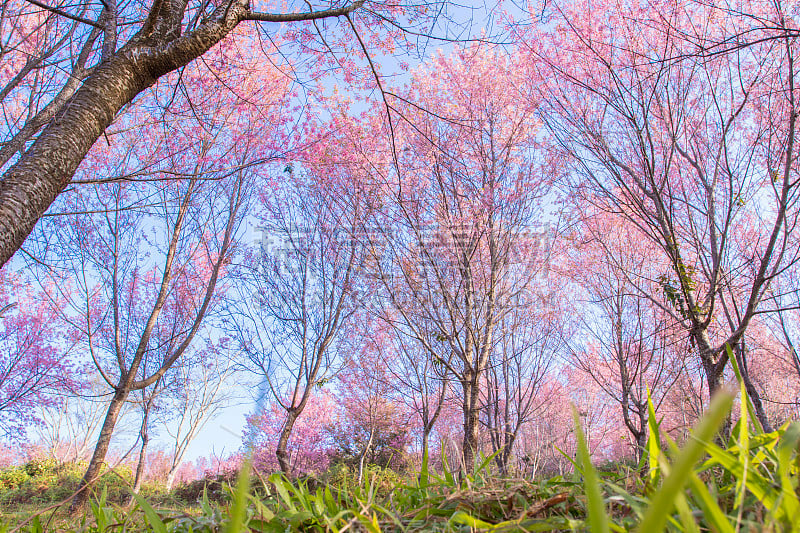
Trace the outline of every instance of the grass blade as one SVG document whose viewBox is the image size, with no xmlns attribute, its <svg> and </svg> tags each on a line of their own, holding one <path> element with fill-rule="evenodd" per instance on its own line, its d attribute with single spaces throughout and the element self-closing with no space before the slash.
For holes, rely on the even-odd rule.
<svg viewBox="0 0 800 533">
<path fill-rule="evenodd" d="M 133 498 L 134 498 L 143 511 L 150 526 L 155 533 L 167 533 L 167 529 L 165 524 L 153 507 L 148 504 L 145 499 L 138 494 L 132 493 Z"/>
<path fill-rule="evenodd" d="M 651 486 L 655 486 L 659 480 L 660 474 L 659 462 L 662 451 L 660 439 L 660 428 L 656 417 L 654 405 L 648 387 L 647 392 L 648 414 L 648 429 L 647 452 L 649 468 L 648 469 L 648 479 Z"/>
<path fill-rule="evenodd" d="M 724 421 L 729 411 L 733 401 L 733 396 L 729 391 L 722 390 L 715 395 L 707 411 L 694 428 L 692 435 L 676 459 L 669 474 L 665 478 L 660 489 L 656 492 L 644 517 L 637 530 L 645 533 L 664 530 L 667 520 L 670 515 L 681 492 L 691 476 L 693 467 L 702 457 L 705 451 L 705 443 L 712 439 Z"/>
<path fill-rule="evenodd" d="M 249 457 L 244 462 L 240 470 L 230 509 L 230 519 L 226 528 L 226 533 L 237 533 L 243 530 L 243 525 L 247 507 L 250 484 L 250 480 L 251 462 Z"/>
<path fill-rule="evenodd" d="M 587 522 L 589 531 L 603 533 L 609 533 L 609 519 L 604 504 L 600 485 L 598 475 L 592 463 L 587 443 L 580 422 L 578 413 L 573 405 L 573 414 L 577 443 L 577 449 L 578 461 L 583 471 L 585 493 L 586 493 L 588 511 Z"/>
</svg>

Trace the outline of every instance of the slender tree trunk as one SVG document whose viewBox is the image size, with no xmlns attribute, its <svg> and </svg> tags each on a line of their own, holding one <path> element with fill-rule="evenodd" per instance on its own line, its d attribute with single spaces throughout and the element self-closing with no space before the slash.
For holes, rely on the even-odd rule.
<svg viewBox="0 0 800 533">
<path fill-rule="evenodd" d="M 166 489 L 170 491 L 174 484 L 177 473 L 179 469 L 183 462 L 183 457 L 188 447 L 183 447 L 181 451 L 177 455 L 173 457 L 172 465 L 167 475 L 166 482 Z"/>
<path fill-rule="evenodd" d="M 463 410 L 463 417 L 464 433 L 462 447 L 462 453 L 464 474 L 471 474 L 475 468 L 475 461 L 478 450 L 479 421 L 478 398 L 477 376 L 470 373 L 462 380 L 463 398 L 464 403 Z"/>
<path fill-rule="evenodd" d="M 179 463 L 173 465 L 168 472 L 165 484 L 165 487 L 167 491 L 171 490 L 174 483 L 176 477 L 177 471 L 181 464 L 181 462 L 177 462 Z"/>
<path fill-rule="evenodd" d="M 288 442 L 291 436 L 294 424 L 297 418 L 297 414 L 295 410 L 289 410 L 287 413 L 287 417 L 280 434 L 276 449 L 276 454 L 280 468 L 288 477 L 291 473 L 291 466 L 289 463 L 289 455 L 287 451 Z"/>
<path fill-rule="evenodd" d="M 138 494 L 141 487 L 149 439 L 149 416 L 152 405 L 153 398 L 151 397 L 144 406 L 144 412 L 139 434 L 142 442 L 141 446 L 134 479 L 134 483 L 132 491 L 134 494 Z M 131 504 L 134 500 L 133 495 L 131 497 Z"/>
<path fill-rule="evenodd" d="M 429 440 L 431 428 L 427 425 L 423 425 L 422 442 L 422 453 L 423 461 L 429 460 Z"/>
<path fill-rule="evenodd" d="M 749 376 L 745 373 L 743 375 L 743 379 L 747 392 L 750 397 L 755 409 L 757 417 L 764 431 L 768 433 L 773 431 L 773 428 L 766 413 L 759 393 Z"/>
<path fill-rule="evenodd" d="M 720 387 L 727 357 L 724 354 L 718 362 L 717 355 L 711 346 L 707 331 L 703 330 L 698 330 L 693 333 L 693 335 L 702 365 L 706 376 L 709 394 L 712 398 Z"/>
<path fill-rule="evenodd" d="M 374 424 L 370 431 L 370 435 L 367 443 L 360 457 L 359 461 L 358 482 L 360 486 L 363 478 L 364 465 L 365 459 L 372 445 L 375 433 Z"/>
<path fill-rule="evenodd" d="M 646 447 L 647 433 L 647 413 L 645 405 L 641 402 L 637 401 L 631 397 L 630 389 L 627 385 L 623 385 L 622 406 L 623 419 L 626 426 L 630 433 L 634 437 L 635 445 L 634 456 L 637 463 L 641 461 Z M 632 413 L 634 406 L 638 425 L 633 422 Z"/>
<path fill-rule="evenodd" d="M 432 415 L 433 416 L 429 416 L 429 408 L 425 407 L 423 410 L 423 432 L 422 436 L 423 458 L 429 461 L 430 457 L 429 451 L 429 443 L 430 435 L 441 413 L 442 408 L 447 389 L 443 383 L 440 391 L 437 406 Z"/>
<path fill-rule="evenodd" d="M 516 434 L 508 429 L 506 429 L 505 440 L 503 448 L 499 455 L 501 458 L 501 466 L 500 471 L 503 476 L 508 476 L 509 464 L 513 448 L 516 438 Z"/>
<path fill-rule="evenodd" d="M 149 440 L 149 437 L 147 428 L 143 426 L 141 434 L 142 444 L 141 446 L 135 474 L 133 489 L 133 493 L 138 494 L 140 490 L 143 479 L 143 475 Z"/>
<path fill-rule="evenodd" d="M 111 440 L 115 426 L 122 408 L 129 394 L 129 389 L 122 387 L 118 387 L 111 401 L 93 454 L 86 471 L 80 483 L 79 490 L 73 499 L 70 508 L 70 512 L 74 512 L 83 507 L 88 500 L 89 496 L 89 487 L 100 475 Z"/>
</svg>

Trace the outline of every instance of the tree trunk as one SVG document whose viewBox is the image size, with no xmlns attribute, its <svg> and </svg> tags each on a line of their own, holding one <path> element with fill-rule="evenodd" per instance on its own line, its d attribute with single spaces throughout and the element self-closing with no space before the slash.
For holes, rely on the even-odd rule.
<svg viewBox="0 0 800 533">
<path fill-rule="evenodd" d="M 167 475 L 165 486 L 166 490 L 169 491 L 171 490 L 174 483 L 176 477 L 177 471 L 181 464 L 180 461 L 172 466 Z"/>
<path fill-rule="evenodd" d="M 173 457 L 172 465 L 167 475 L 166 484 L 166 489 L 171 490 L 175 480 L 178 471 L 183 462 L 183 457 L 185 453 L 188 448 L 184 446 L 179 453 Z"/>
<path fill-rule="evenodd" d="M 430 456 L 429 455 L 429 440 L 431 428 L 427 425 L 423 425 L 422 442 L 422 455 L 423 461 L 429 461 Z"/>
<path fill-rule="evenodd" d="M 633 437 L 636 444 L 635 453 L 635 459 L 638 464 L 641 461 L 646 447 L 647 433 L 647 408 L 645 403 L 631 398 L 629 386 L 623 385 L 622 405 L 623 420 L 630 433 Z M 632 413 L 634 409 L 638 425 L 633 422 Z"/>
<path fill-rule="evenodd" d="M 134 479 L 134 483 L 132 491 L 134 494 L 138 494 L 141 487 L 149 439 L 149 415 L 152 404 L 153 398 L 151 397 L 144 406 L 144 412 L 139 434 L 142 442 L 141 446 Z M 133 503 L 134 499 L 132 495 L 129 503 Z"/>
<path fill-rule="evenodd" d="M 764 431 L 768 433 L 774 431 L 765 411 L 759 393 L 751 379 L 749 373 L 749 369 L 747 361 L 745 349 L 741 345 L 737 345 L 736 354 L 745 388 L 756 412 L 756 416 Z"/>
<path fill-rule="evenodd" d="M 641 401 L 636 402 L 637 413 L 639 421 L 639 431 L 633 433 L 636 443 L 636 454 L 635 456 L 637 463 L 641 462 L 647 449 L 649 412 L 646 403 Z M 644 467 L 641 471 L 645 471 Z"/>
<path fill-rule="evenodd" d="M 228 34 L 236 25 L 245 11 L 244 5 L 236 2 L 226 13 L 225 20 L 208 22 L 193 32 L 170 40 L 163 36 L 159 39 L 151 39 L 149 35 L 137 35 L 111 57 L 100 63 L 42 131 L 32 145 L 4 175 L 0 181 L 0 266 L 4 265 L 23 243 L 39 219 L 69 183 L 77 169 L 93 145 L 111 123 L 120 109 L 162 76 L 187 64 L 204 53 Z M 143 32 L 149 33 L 153 30 L 147 23 Z"/>
<path fill-rule="evenodd" d="M 637 463 L 641 461 L 644 455 L 647 445 L 647 432 L 644 430 L 634 435 L 636 443 L 636 451 L 635 458 Z"/>
<path fill-rule="evenodd" d="M 725 353 L 721 354 L 719 360 L 717 360 L 717 355 L 711 346 L 706 330 L 698 330 L 693 333 L 694 340 L 706 376 L 709 393 L 709 397 L 713 397 L 720 387 L 724 369 L 727 362 L 727 356 Z"/>
<path fill-rule="evenodd" d="M 70 512 L 74 512 L 82 508 L 88 500 L 89 496 L 89 488 L 96 480 L 100 475 L 111 440 L 115 426 L 122 408 L 129 394 L 129 390 L 125 388 L 118 388 L 111 401 L 93 454 L 86 471 L 80 483 L 78 491 L 73 499 L 70 508 Z"/>
<path fill-rule="evenodd" d="M 134 481 L 133 489 L 133 493 L 138 494 L 143 480 L 143 475 L 147 451 L 149 440 L 149 436 L 146 428 L 145 427 L 142 436 L 142 444 L 140 450 Z"/>
<path fill-rule="evenodd" d="M 474 472 L 476 455 L 478 451 L 478 439 L 479 421 L 478 398 L 477 376 L 467 375 L 462 382 L 463 396 L 463 417 L 464 433 L 462 447 L 462 454 L 464 474 L 470 474 Z"/>
<path fill-rule="evenodd" d="M 711 346 L 706 330 L 697 330 L 692 333 L 692 338 L 694 339 L 707 381 L 709 396 L 712 399 L 721 386 L 725 367 L 728 361 L 727 352 L 724 350 L 718 355 Z M 727 441 L 731 431 L 731 413 L 729 412 L 724 421 L 716 437 L 716 441 L 720 446 L 724 446 Z"/>
<path fill-rule="evenodd" d="M 500 471 L 503 476 L 507 476 L 509 471 L 509 464 L 513 448 L 516 438 L 516 433 L 509 430 L 511 429 L 506 429 L 504 445 L 502 451 L 498 454 L 501 459 L 501 464 Z"/>
<path fill-rule="evenodd" d="M 370 431 L 370 435 L 367 443 L 361 455 L 359 460 L 358 483 L 360 485 L 363 479 L 364 463 L 366 457 L 372 445 L 375 433 L 374 424 Z"/>
<path fill-rule="evenodd" d="M 22 244 L 40 217 L 69 183 L 78 167 L 94 143 L 111 123 L 118 110 L 156 80 L 124 55 L 120 54 L 99 66 L 64 106 L 15 165 L 8 170 L 0 183 L 0 263 L 4 264 Z"/>
<path fill-rule="evenodd" d="M 743 373 L 743 382 L 744 380 L 746 390 L 753 404 L 758 419 L 764 431 L 768 433 L 773 431 L 773 428 L 765 411 L 759 394 L 755 386 L 747 373 Z"/>
<path fill-rule="evenodd" d="M 704 372 L 706 376 L 709 394 L 709 398 L 713 398 L 716 393 L 719 389 L 722 383 L 722 379 L 723 371 L 714 363 L 709 364 L 703 363 Z"/>
<path fill-rule="evenodd" d="M 293 410 L 287 411 L 287 418 L 281 431 L 278 443 L 276 449 L 276 454 L 280 468 L 288 477 L 291 473 L 291 466 L 289 463 L 289 455 L 287 451 L 288 442 L 295 422 L 297 418 L 297 413 Z"/>
</svg>

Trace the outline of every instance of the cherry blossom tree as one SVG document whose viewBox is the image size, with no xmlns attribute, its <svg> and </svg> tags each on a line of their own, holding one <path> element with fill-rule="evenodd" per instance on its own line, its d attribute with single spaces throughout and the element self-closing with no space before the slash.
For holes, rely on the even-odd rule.
<svg viewBox="0 0 800 533">
<path fill-rule="evenodd" d="M 99 430 L 102 425 L 106 407 L 104 396 L 106 392 L 105 384 L 99 374 L 90 370 L 87 377 L 77 384 L 70 393 L 61 395 L 57 403 L 50 405 L 37 405 L 41 412 L 40 418 L 42 422 L 37 428 L 38 440 L 50 456 L 61 463 L 85 461 L 90 458 Z"/>
<path fill-rule="evenodd" d="M 275 451 L 282 470 L 289 475 L 292 470 L 287 449 L 295 423 L 301 416 L 315 389 L 325 384 L 342 364 L 343 355 L 341 335 L 359 306 L 353 293 L 364 248 L 355 237 L 357 227 L 369 213 L 363 211 L 357 195 L 347 199 L 337 194 L 334 185 L 311 176 L 288 176 L 285 183 L 261 194 L 260 230 L 264 232 L 264 241 L 252 249 L 237 272 L 238 288 L 230 306 L 229 326 L 245 357 L 244 365 L 264 381 L 270 401 L 282 406 L 286 413 Z M 287 166 L 286 173 L 293 173 L 292 168 Z"/>
<path fill-rule="evenodd" d="M 391 396 L 403 404 L 419 418 L 421 449 L 421 457 L 430 457 L 430 440 L 440 416 L 448 401 L 452 401 L 453 392 L 451 380 L 446 368 L 431 357 L 415 339 L 403 333 L 401 329 L 392 326 L 392 319 L 377 321 L 385 326 L 379 331 L 384 342 L 372 346 L 380 355 L 380 365 L 387 370 L 390 375 L 387 381 L 392 391 Z M 429 339 L 430 345 L 436 345 L 436 341 Z M 446 347 L 442 346 L 443 351 L 447 351 Z"/>
<path fill-rule="evenodd" d="M 165 404 L 166 420 L 162 423 L 164 432 L 168 437 L 169 464 L 166 470 L 164 482 L 167 489 L 172 487 L 184 463 L 187 451 L 205 425 L 220 413 L 230 403 L 234 393 L 231 389 L 230 382 L 235 372 L 235 368 L 232 356 L 219 353 L 228 351 L 223 342 L 214 343 L 207 340 L 203 349 L 197 349 L 187 358 L 179 362 L 167 376 L 169 382 L 166 386 L 168 392 L 164 400 Z"/>
<path fill-rule="evenodd" d="M 542 172 L 536 150 L 538 127 L 533 115 L 534 106 L 519 96 L 525 93 L 526 79 L 517 75 L 514 65 L 498 51 L 475 47 L 463 49 L 449 58 L 442 55 L 415 74 L 412 90 L 405 91 L 400 123 L 383 120 L 386 115 L 378 110 L 360 126 L 346 124 L 336 114 L 332 122 L 331 146 L 347 145 L 349 157 L 340 162 L 381 195 L 374 226 L 366 233 L 372 256 L 370 267 L 384 308 L 391 311 L 393 324 L 408 338 L 413 338 L 435 364 L 443 366 L 461 389 L 464 431 L 462 452 L 465 468 L 471 471 L 478 451 L 480 389 L 493 347 L 497 325 L 512 303 L 527 287 L 541 264 L 536 253 L 512 255 L 540 214 L 538 200 L 546 193 L 553 171 Z M 385 136 L 375 139 L 374 131 L 382 131 Z"/>
<path fill-rule="evenodd" d="M 625 219 L 600 213 L 593 216 L 586 213 L 572 238 L 567 276 L 576 283 L 583 310 L 579 315 L 582 325 L 573 345 L 571 363 L 591 377 L 596 383 L 621 409 L 622 420 L 633 437 L 637 460 L 644 451 L 648 433 L 648 393 L 657 412 L 674 384 L 685 370 L 684 365 L 686 342 L 670 315 L 641 294 L 642 288 L 657 294 L 661 288 L 656 280 L 661 272 L 658 250 L 644 245 L 648 241 Z"/>
<path fill-rule="evenodd" d="M 160 380 L 190 347 L 215 299 L 217 282 L 229 261 L 247 200 L 248 172 L 240 171 L 221 180 L 226 186 L 219 189 L 214 182 L 198 180 L 166 181 L 145 189 L 117 184 L 108 185 L 110 193 L 94 195 L 75 194 L 68 225 L 58 218 L 57 244 L 49 242 L 51 234 L 45 225 L 39 253 L 48 261 L 42 264 L 40 275 L 47 278 L 67 277 L 78 281 L 63 310 L 63 317 L 80 337 L 84 348 L 112 393 L 105 419 L 81 488 L 91 485 L 99 474 L 121 411 L 132 392 L 148 388 Z M 203 175 L 214 171 L 208 160 L 200 158 L 192 171 Z M 84 489 L 76 497 L 74 506 L 82 505 L 89 494 Z M 175 164 L 176 173 L 183 170 Z"/>
<path fill-rule="evenodd" d="M 540 294 L 529 293 L 530 301 L 524 301 L 507 312 L 498 323 L 499 334 L 485 374 L 486 383 L 481 400 L 481 423 L 486 427 L 491 453 L 496 454 L 495 461 L 502 475 L 508 474 L 517 439 L 522 429 L 536 417 L 549 416 L 542 410 L 548 399 L 543 389 L 563 351 L 566 339 L 570 336 L 566 313 L 557 302 L 554 287 L 540 289 Z M 547 285 L 554 285 L 549 279 Z"/>
<path fill-rule="evenodd" d="M 224 71 L 225 60 L 245 62 L 249 59 L 237 46 L 216 48 L 205 63 L 182 70 L 183 91 L 153 96 L 144 115 L 130 113 L 118 121 L 114 141 L 93 152 L 77 177 L 81 184 L 59 199 L 57 212 L 46 218 L 29 241 L 31 261 L 41 280 L 68 280 L 76 286 L 72 295 L 62 295 L 66 302 L 62 313 L 112 392 L 107 414 L 81 488 L 91 485 L 101 469 L 120 411 L 132 392 L 146 389 L 163 379 L 173 366 L 188 353 L 212 310 L 236 248 L 260 166 L 284 155 L 282 130 L 287 94 L 286 81 L 276 69 L 263 68 L 249 75 Z M 73 504 L 81 505 L 89 493 L 82 489 Z M 251 134 L 252 127 L 263 128 L 258 138 Z M 203 114 L 193 103 L 203 100 Z M 255 99 L 246 101 L 239 90 Z M 154 144 L 142 145 L 142 137 Z M 205 80 L 210 73 L 216 83 Z"/>
<path fill-rule="evenodd" d="M 333 424 L 340 407 L 332 393 L 324 388 L 315 388 L 307 401 L 304 411 L 304 416 L 298 418 L 293 426 L 291 436 L 286 442 L 286 453 L 284 457 L 289 466 L 288 473 L 292 475 L 322 473 L 328 468 L 336 450 L 336 446 L 331 437 L 330 428 Z M 275 451 L 282 436 L 285 423 L 286 412 L 283 406 L 275 401 L 268 401 L 258 412 L 249 417 L 245 441 L 253 446 L 253 459 L 255 467 L 261 471 L 268 472 L 283 470 Z"/>
<path fill-rule="evenodd" d="M 696 2 L 641 6 L 576 2 L 558 7 L 550 39 L 528 40 L 533 74 L 543 81 L 542 115 L 575 165 L 573 187 L 575 197 L 601 210 L 627 219 L 659 250 L 667 266 L 661 275 L 662 292 L 639 286 L 640 295 L 648 297 L 682 327 L 693 344 L 711 394 L 719 388 L 728 357 L 725 347 L 738 345 L 773 280 L 799 257 L 792 233 L 798 221 L 795 140 L 797 111 L 794 61 L 788 20 L 781 5 L 760 5 L 751 13 L 736 14 L 713 3 Z M 706 49 L 740 34 L 751 14 L 773 26 L 771 37 L 731 53 L 708 54 Z M 715 21 L 698 29 L 696 20 Z M 663 305 L 661 294 L 666 294 L 670 305 Z"/>
<path fill-rule="evenodd" d="M 571 415 L 570 393 L 566 385 L 553 374 L 546 376 L 544 382 L 541 386 L 539 395 L 542 400 L 542 416 L 534 417 L 531 421 L 520 428 L 516 442 L 517 471 L 531 478 L 536 478 L 541 475 L 545 476 L 560 475 L 569 470 L 570 462 L 558 450 L 570 453 L 574 444 L 574 438 L 572 434 Z"/>
<path fill-rule="evenodd" d="M 45 293 L 35 291 L 23 277 L 0 271 L 0 430 L 5 436 L 20 440 L 26 436 L 26 426 L 40 422 L 39 408 L 57 408 L 65 396 L 78 386 L 78 380 L 73 378 L 73 361 L 71 353 L 76 344 L 63 336 L 63 330 L 59 329 L 58 314 L 54 306 L 59 302 L 51 302 Z"/>
<path fill-rule="evenodd" d="M 134 392 L 129 401 L 135 404 L 141 416 L 141 421 L 138 432 L 136 444 L 140 442 L 138 456 L 134 470 L 134 479 L 129 504 L 136 500 L 132 494 L 138 494 L 142 484 L 147 460 L 152 428 L 162 411 L 158 404 L 164 390 L 163 378 L 158 380 L 150 387 L 140 389 Z M 148 373 L 146 367 L 144 374 Z"/>
<path fill-rule="evenodd" d="M 392 4 L 362 0 L 284 5 L 284 12 L 268 12 L 270 4 L 240 0 L 229 2 L 209 2 L 197 0 L 158 0 L 128 3 L 114 1 L 98 4 L 84 0 L 72 5 L 59 0 L 8 0 L 3 3 L 3 64 L 0 93 L 4 111 L 5 170 L 0 186 L 0 264 L 5 264 L 21 245 L 34 226 L 60 193 L 69 187 L 75 173 L 93 146 L 106 142 L 105 132 L 125 110 L 135 109 L 152 86 L 155 92 L 176 93 L 183 91 L 182 72 L 225 46 L 236 46 L 267 69 L 271 63 L 286 63 L 282 58 L 293 54 L 316 65 L 319 72 L 331 69 L 343 72 L 348 81 L 363 83 L 355 49 L 367 53 L 366 43 L 388 48 L 403 44 L 404 28 L 420 36 L 446 17 L 446 2 L 437 6 L 429 2 Z M 232 61 L 226 64 L 230 72 L 254 74 L 247 62 Z M 298 72 L 300 65 L 286 65 L 286 72 Z"/>
<path fill-rule="evenodd" d="M 337 398 L 340 405 L 339 416 L 331 425 L 330 429 L 340 453 L 356 467 L 358 483 L 362 481 L 367 465 L 400 468 L 406 463 L 411 430 L 411 414 L 404 403 L 393 398 L 392 374 L 386 364 L 385 350 L 389 341 L 386 328 L 374 328 L 370 320 L 363 320 L 359 325 L 351 339 L 351 355 L 336 381 Z"/>
</svg>

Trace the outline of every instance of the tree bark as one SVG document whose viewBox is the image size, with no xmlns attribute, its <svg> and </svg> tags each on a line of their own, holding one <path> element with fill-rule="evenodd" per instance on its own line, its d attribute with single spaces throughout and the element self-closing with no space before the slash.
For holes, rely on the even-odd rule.
<svg viewBox="0 0 800 533">
<path fill-rule="evenodd" d="M 751 378 L 750 378 L 745 349 L 741 345 L 741 343 L 737 345 L 736 354 L 746 391 L 752 403 L 756 413 L 756 416 L 764 431 L 768 433 L 774 431 L 765 411 L 761 397 Z"/>
<path fill-rule="evenodd" d="M 422 453 L 423 461 L 429 461 L 429 445 L 430 429 L 426 424 L 423 429 L 422 438 Z"/>
<path fill-rule="evenodd" d="M 143 475 L 149 440 L 148 429 L 147 431 L 146 422 L 142 424 L 142 431 L 140 432 L 142 443 L 137 464 L 135 475 L 133 488 L 132 490 L 134 494 L 138 494 L 143 480 Z M 147 418 L 146 414 L 145 418 Z"/>
<path fill-rule="evenodd" d="M 186 1 L 154 0 L 143 26 L 126 44 L 116 51 L 116 31 L 106 33 L 103 49 L 103 58 L 40 134 L 32 145 L 0 180 L 0 268 L 9 260 L 31 232 L 37 221 L 70 182 L 75 172 L 93 145 L 111 123 L 118 112 L 158 79 L 198 58 L 222 40 L 243 20 L 257 20 L 267 22 L 290 22 L 344 16 L 360 8 L 365 0 L 360 0 L 342 7 L 313 12 L 280 14 L 252 13 L 248 0 L 235 0 L 223 3 L 194 30 L 182 35 L 182 26 L 186 8 Z"/>
<path fill-rule="evenodd" d="M 501 462 L 500 471 L 503 476 L 507 476 L 509 471 L 509 464 L 516 437 L 516 432 L 512 432 L 510 429 L 506 429 L 505 436 L 505 440 L 503 448 L 499 455 Z"/>
<path fill-rule="evenodd" d="M 368 441 L 365 446 L 364 450 L 363 450 L 359 459 L 358 484 L 360 485 L 362 481 L 363 477 L 364 468 L 364 464 L 367 454 L 368 454 L 373 442 L 375 434 L 375 429 L 374 424 L 370 431 L 370 435 Z"/>
<path fill-rule="evenodd" d="M 22 244 L 40 217 L 69 183 L 75 171 L 94 143 L 110 124 L 120 108 L 140 92 L 154 83 L 156 78 L 152 77 L 143 66 L 131 60 L 124 54 L 120 54 L 97 68 L 64 106 L 17 163 L 8 170 L 0 183 L 0 261 L 3 265 Z"/>
<path fill-rule="evenodd" d="M 73 499 L 70 508 L 70 512 L 74 512 L 82 508 L 88 499 L 90 486 L 99 478 L 111 440 L 115 426 L 122 408 L 130 391 L 120 387 L 116 391 L 111 401 L 93 454 L 86 471 L 81 481 L 80 488 Z"/>
<path fill-rule="evenodd" d="M 165 486 L 167 490 L 171 490 L 174 484 L 177 473 L 179 469 L 183 462 L 183 457 L 187 448 L 185 446 L 177 455 L 173 457 L 173 462 L 171 467 L 167 475 L 166 482 Z"/>
<path fill-rule="evenodd" d="M 291 474 L 291 466 L 289 462 L 289 455 L 287 451 L 288 442 L 295 422 L 297 418 L 297 414 L 294 410 L 288 411 L 286 420 L 280 434 L 276 449 L 276 454 L 279 465 L 282 471 L 288 476 Z"/>
<path fill-rule="evenodd" d="M 168 473 L 165 484 L 166 491 L 170 491 L 172 489 L 180 463 L 177 465 L 172 467 Z"/>
<path fill-rule="evenodd" d="M 462 447 L 462 454 L 464 474 L 467 475 L 474 472 L 476 455 L 478 451 L 479 429 L 479 418 L 478 401 L 479 390 L 476 382 L 478 377 L 469 372 L 462 381 L 463 397 L 464 404 L 463 413 L 463 417 L 464 433 Z"/>
<path fill-rule="evenodd" d="M 722 377 L 724 369 L 727 363 L 727 353 L 719 354 L 719 359 L 716 359 L 718 355 L 712 347 L 708 338 L 708 332 L 704 329 L 693 331 L 693 336 L 704 371 L 706 375 L 709 397 L 713 397 L 721 385 Z"/>
</svg>

